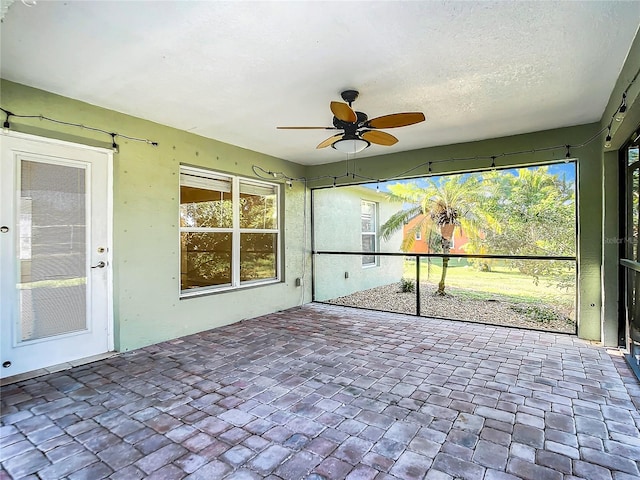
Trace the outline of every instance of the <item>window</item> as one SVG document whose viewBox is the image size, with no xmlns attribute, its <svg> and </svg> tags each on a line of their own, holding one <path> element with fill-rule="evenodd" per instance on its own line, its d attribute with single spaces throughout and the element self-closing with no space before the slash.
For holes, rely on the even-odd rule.
<svg viewBox="0 0 640 480">
<path fill-rule="evenodd" d="M 422 234 L 421 230 L 417 230 L 415 233 L 415 240 L 418 241 L 422 240 Z"/>
<path fill-rule="evenodd" d="M 180 167 L 180 288 L 182 295 L 220 289 L 230 289 L 249 284 L 273 282 L 279 280 L 280 229 L 278 216 L 279 208 L 279 189 L 277 185 L 237 177 L 189 167 Z"/>
<path fill-rule="evenodd" d="M 377 225 L 377 204 L 375 203 L 362 200 L 361 203 L 361 220 L 362 230 L 361 239 L 363 252 L 376 252 L 377 237 L 376 233 Z M 377 265 L 376 255 L 362 255 L 362 266 L 364 267 Z"/>
</svg>

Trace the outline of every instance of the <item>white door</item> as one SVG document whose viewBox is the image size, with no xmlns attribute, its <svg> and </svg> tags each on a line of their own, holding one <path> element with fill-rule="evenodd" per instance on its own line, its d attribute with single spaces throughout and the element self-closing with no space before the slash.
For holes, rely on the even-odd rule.
<svg viewBox="0 0 640 480">
<path fill-rule="evenodd" d="M 76 360 L 112 350 L 111 253 L 111 189 L 112 155 L 110 151 L 11 132 L 0 136 L 0 378 Z"/>
</svg>

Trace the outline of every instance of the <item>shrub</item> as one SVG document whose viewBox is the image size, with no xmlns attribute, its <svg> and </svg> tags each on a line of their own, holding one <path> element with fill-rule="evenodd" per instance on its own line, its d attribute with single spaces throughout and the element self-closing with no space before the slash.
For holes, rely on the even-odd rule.
<svg viewBox="0 0 640 480">
<path fill-rule="evenodd" d="M 411 279 L 401 278 L 400 283 L 401 292 L 406 293 L 413 293 L 415 290 L 415 284 L 413 280 Z"/>
<path fill-rule="evenodd" d="M 532 305 L 520 306 L 522 305 L 512 305 L 510 308 L 515 312 L 524 314 L 534 320 L 541 323 L 550 323 L 556 321 L 565 321 L 569 319 L 550 308 L 542 306 Z"/>
</svg>

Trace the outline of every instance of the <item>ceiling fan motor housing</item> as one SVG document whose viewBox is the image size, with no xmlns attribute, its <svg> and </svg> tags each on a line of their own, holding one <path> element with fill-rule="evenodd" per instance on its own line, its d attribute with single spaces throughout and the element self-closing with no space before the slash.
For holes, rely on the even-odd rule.
<svg viewBox="0 0 640 480">
<path fill-rule="evenodd" d="M 368 119 L 368 117 L 365 113 L 356 111 L 357 121 L 355 122 L 359 125 L 360 125 L 364 124 Z"/>
<path fill-rule="evenodd" d="M 333 125 L 339 129 L 343 129 L 347 132 L 354 132 L 364 124 L 368 120 L 368 116 L 364 113 L 355 111 L 357 118 L 355 123 L 348 122 L 341 120 L 334 116 L 333 119 Z"/>
</svg>

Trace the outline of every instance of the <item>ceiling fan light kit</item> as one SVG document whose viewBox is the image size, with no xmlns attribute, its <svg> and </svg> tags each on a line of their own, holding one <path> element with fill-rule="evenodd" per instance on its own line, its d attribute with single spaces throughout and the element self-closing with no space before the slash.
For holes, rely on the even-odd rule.
<svg viewBox="0 0 640 480">
<path fill-rule="evenodd" d="M 351 138 L 344 138 L 335 141 L 331 146 L 335 149 L 346 154 L 355 154 L 360 152 L 370 146 L 370 142 L 363 139 L 357 137 Z"/>
<path fill-rule="evenodd" d="M 411 112 L 399 113 L 382 116 L 369 120 L 366 113 L 355 111 L 351 108 L 353 102 L 357 99 L 359 92 L 355 90 L 346 90 L 341 93 L 341 97 L 346 103 L 332 101 L 329 106 L 333 114 L 333 127 L 276 127 L 280 129 L 308 129 L 343 130 L 343 133 L 331 136 L 319 144 L 316 148 L 320 149 L 330 146 L 336 150 L 348 154 L 355 154 L 364 150 L 372 144 L 391 146 L 398 142 L 397 138 L 385 132 L 380 131 L 377 129 L 395 128 L 419 123 L 425 120 L 424 114 L 420 112 Z"/>
</svg>

